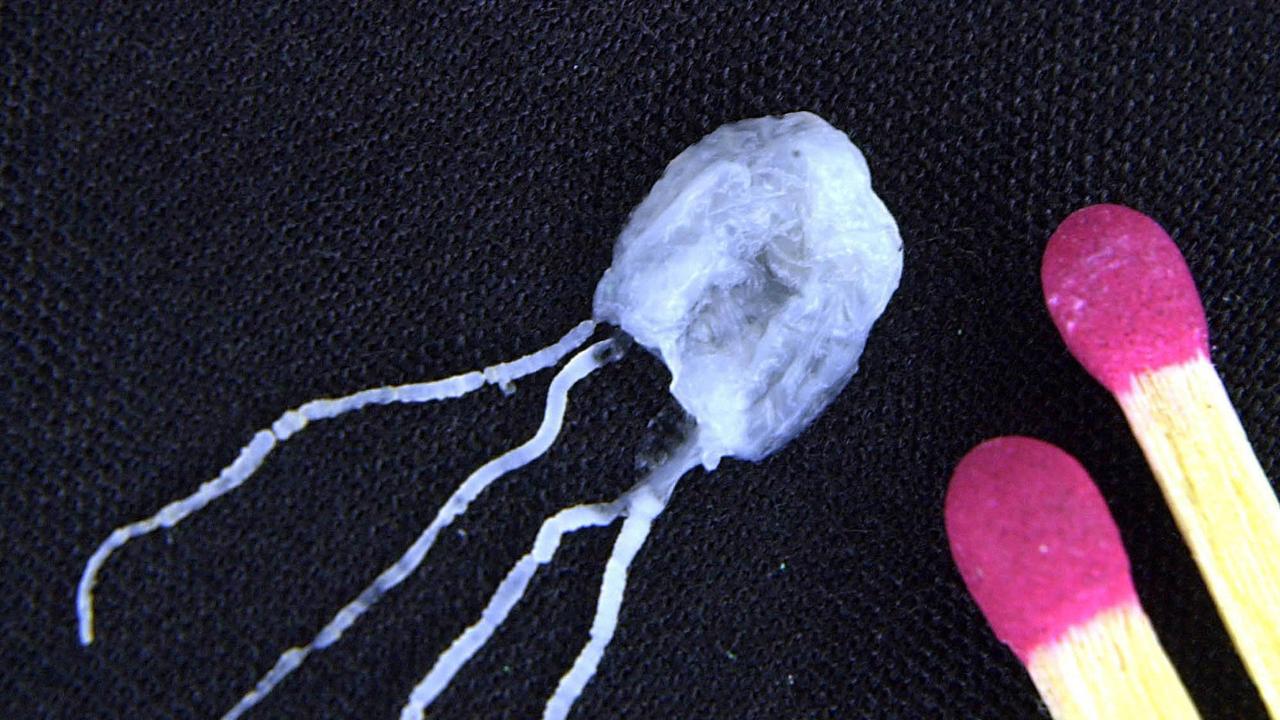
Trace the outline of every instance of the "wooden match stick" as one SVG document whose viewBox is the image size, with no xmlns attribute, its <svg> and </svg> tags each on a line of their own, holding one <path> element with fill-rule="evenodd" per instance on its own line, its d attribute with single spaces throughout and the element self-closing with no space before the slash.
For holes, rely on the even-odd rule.
<svg viewBox="0 0 1280 720">
<path fill-rule="evenodd" d="M 1198 718 L 1198 714 L 1162 648 L 1133 588 L 1127 554 L 1103 498 L 1077 460 L 1051 444 L 1025 437 L 1003 437 L 987 441 L 969 452 L 954 471 L 945 502 L 945 523 L 954 560 L 970 592 L 1000 640 L 1007 643 L 1024 664 L 1052 716 L 1058 720 L 1157 718 Z"/>
<path fill-rule="evenodd" d="M 1042 283 L 1047 306 L 1070 351 L 1092 375 L 1115 395 L 1142 449 L 1213 596 L 1227 628 L 1272 717 L 1280 719 L 1280 507 L 1220 379 L 1210 363 L 1206 321 L 1200 298 L 1184 259 L 1165 231 L 1148 216 L 1119 205 L 1095 205 L 1075 212 L 1063 221 L 1048 243 L 1042 264 Z"/>
</svg>

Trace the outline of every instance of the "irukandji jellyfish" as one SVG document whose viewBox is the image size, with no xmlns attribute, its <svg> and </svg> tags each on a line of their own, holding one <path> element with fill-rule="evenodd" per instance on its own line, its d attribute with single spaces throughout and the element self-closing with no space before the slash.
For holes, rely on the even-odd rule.
<svg viewBox="0 0 1280 720">
<path fill-rule="evenodd" d="M 899 284 L 903 249 L 896 223 L 872 189 L 865 160 L 847 136 L 810 112 L 739 121 L 719 128 L 677 156 L 631 217 L 616 241 L 613 261 L 595 289 L 593 318 L 572 329 L 556 343 L 513 361 L 437 381 L 365 390 L 341 398 L 313 400 L 287 412 L 253 437 L 232 463 L 190 495 L 167 505 L 153 516 L 115 529 L 89 558 L 78 586 L 76 604 L 81 644 L 93 641 L 93 585 L 107 558 L 131 539 L 173 525 L 244 483 L 275 447 L 310 424 L 374 404 L 427 402 L 459 397 L 492 383 L 504 388 L 523 376 L 555 366 L 589 340 L 601 324 L 617 331 L 573 354 L 551 381 L 542 423 L 533 437 L 481 466 L 463 481 L 416 541 L 307 643 L 286 650 L 274 665 L 223 717 L 228 720 L 242 716 L 315 653 L 333 644 L 385 593 L 395 587 L 425 560 L 437 536 L 502 475 L 534 461 L 550 447 L 560 430 L 570 388 L 603 365 L 619 360 L 632 341 L 659 357 L 671 373 L 670 391 L 687 415 L 685 429 L 630 490 L 611 502 L 568 507 L 546 519 L 528 551 L 502 580 L 479 618 L 453 641 L 408 695 L 400 717 L 418 720 L 464 664 L 486 643 L 521 598 L 538 567 L 551 561 L 564 534 L 623 520 L 607 562 L 588 639 L 545 706 L 544 719 L 565 719 L 597 669 L 617 625 L 630 566 L 681 477 L 699 463 L 710 472 L 726 457 L 756 462 L 775 452 L 810 424 L 851 379 L 871 328 Z"/>
</svg>

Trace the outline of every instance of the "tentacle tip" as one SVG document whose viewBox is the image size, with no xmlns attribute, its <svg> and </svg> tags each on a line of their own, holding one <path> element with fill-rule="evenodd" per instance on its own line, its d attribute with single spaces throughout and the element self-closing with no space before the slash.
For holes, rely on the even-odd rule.
<svg viewBox="0 0 1280 720">
<path fill-rule="evenodd" d="M 77 596 L 76 608 L 78 636 L 79 643 L 84 647 L 90 646 L 94 639 L 94 616 L 91 596 L 87 593 L 82 593 Z"/>
</svg>

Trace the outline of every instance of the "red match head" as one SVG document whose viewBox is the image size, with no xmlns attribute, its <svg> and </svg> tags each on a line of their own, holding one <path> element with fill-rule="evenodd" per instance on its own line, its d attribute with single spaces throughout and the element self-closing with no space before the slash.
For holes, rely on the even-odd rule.
<svg viewBox="0 0 1280 720">
<path fill-rule="evenodd" d="M 1042 286 L 1048 309 L 1069 349 L 1089 373 L 1115 394 L 1127 393 L 1134 375 L 1208 356 L 1207 327 L 1201 301 L 1183 257 L 1166 232 L 1152 218 L 1120 205 L 1093 205 L 1074 212 L 1061 223 L 1048 242 L 1042 262 Z"/>
<path fill-rule="evenodd" d="M 1104 610 L 1137 601 L 1130 575 L 1129 562 L 1116 526 L 1101 495 L 1077 460 L 1051 444 L 1025 437 L 999 437 L 980 444 L 962 459 L 952 477 L 945 501 L 945 523 L 953 558 L 970 592 L 1000 640 L 1008 644 L 1025 663 L 1035 649 L 1058 639 L 1067 630 L 1088 621 Z"/>
</svg>

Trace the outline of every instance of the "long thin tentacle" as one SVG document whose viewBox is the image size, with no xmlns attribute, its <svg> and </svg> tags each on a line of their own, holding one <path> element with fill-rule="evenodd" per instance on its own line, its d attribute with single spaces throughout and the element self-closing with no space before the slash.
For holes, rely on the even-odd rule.
<svg viewBox="0 0 1280 720">
<path fill-rule="evenodd" d="M 551 561 L 564 535 L 587 527 L 608 525 L 621 515 L 628 515 L 606 570 L 596 617 L 593 624 L 591 641 L 562 683 L 577 688 L 557 693 L 547 705 L 550 713 L 553 704 L 562 708 L 562 718 L 590 678 L 612 635 L 621 605 L 627 567 L 639 549 L 653 520 L 661 511 L 680 477 L 697 462 L 696 445 L 690 442 L 633 488 L 613 502 L 578 505 L 562 510 L 544 522 L 530 551 L 516 563 L 493 594 L 479 620 L 462 632 L 438 659 L 428 674 L 416 685 L 401 712 L 400 720 L 422 720 L 426 709 L 448 685 L 460 669 L 490 638 L 522 597 L 538 567 Z"/>
<path fill-rule="evenodd" d="M 551 382 L 543 421 L 534 436 L 523 444 L 491 460 L 472 473 L 443 505 L 432 522 L 398 560 L 384 571 L 352 601 L 342 608 L 311 642 L 304 646 L 292 648 L 281 655 L 272 669 L 222 719 L 234 720 L 265 697 L 272 689 L 297 668 L 310 653 L 331 645 L 377 600 L 416 569 L 425 557 L 440 531 L 452 523 L 485 488 L 502 476 L 527 464 L 545 453 L 561 430 L 569 388 L 593 371 L 616 358 L 613 340 L 604 340 L 590 346 L 573 357 Z"/>
<path fill-rule="evenodd" d="M 595 324 L 590 319 L 576 326 L 555 343 L 516 360 L 434 381 L 368 389 L 344 397 L 313 400 L 284 413 L 267 429 L 259 431 L 241 451 L 235 461 L 221 471 L 213 480 L 203 483 L 195 493 L 167 505 L 153 516 L 115 529 L 98 547 L 87 562 L 78 585 L 76 600 L 80 643 L 87 646 L 94 640 L 92 591 L 99 571 L 111 554 L 129 541 L 158 529 L 171 527 L 219 497 L 239 487 L 253 474 L 272 450 L 311 422 L 330 418 L 374 404 L 405 403 L 420 403 L 459 397 L 488 384 L 505 385 L 516 379 L 555 365 L 566 355 L 579 347 L 594 332 Z"/>
<path fill-rule="evenodd" d="M 531 550 L 515 564 L 494 593 L 479 619 L 459 635 L 445 652 L 441 654 L 430 671 L 415 687 L 401 713 L 401 720 L 422 720 L 426 709 L 448 685 L 459 670 L 489 639 L 523 596 L 538 567 L 551 561 L 564 535 L 587 527 L 609 525 L 620 515 L 624 505 L 618 502 L 574 506 L 563 510 L 544 521 Z"/>
<path fill-rule="evenodd" d="M 689 443 L 670 459 L 656 469 L 652 475 L 626 495 L 626 518 L 616 540 L 612 553 L 606 565 L 588 641 L 580 652 L 571 668 L 561 679 L 554 693 L 544 708 L 543 720 L 564 720 L 595 673 L 616 629 L 625 591 L 628 569 L 647 537 L 653 521 L 664 510 L 677 481 L 698 462 L 696 443 Z"/>
</svg>

